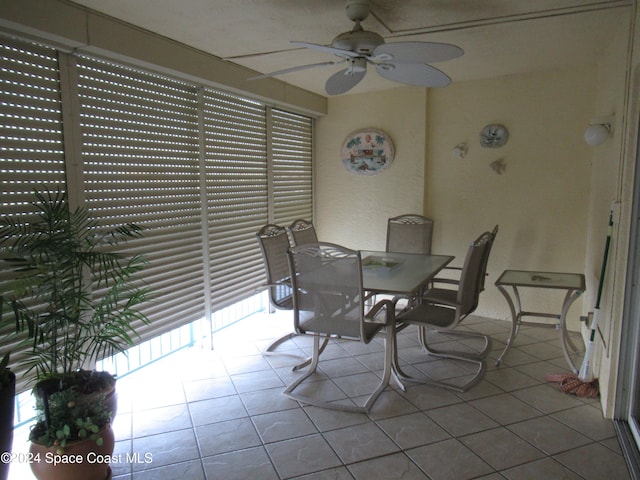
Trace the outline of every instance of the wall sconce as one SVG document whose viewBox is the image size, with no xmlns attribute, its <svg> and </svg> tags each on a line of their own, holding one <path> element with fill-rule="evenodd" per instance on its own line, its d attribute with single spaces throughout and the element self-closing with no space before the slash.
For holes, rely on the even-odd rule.
<svg viewBox="0 0 640 480">
<path fill-rule="evenodd" d="M 613 117 L 609 117 L 607 118 L 592 121 L 585 131 L 584 136 L 586 143 L 592 146 L 597 146 L 603 144 L 612 132 L 612 123 Z"/>
</svg>

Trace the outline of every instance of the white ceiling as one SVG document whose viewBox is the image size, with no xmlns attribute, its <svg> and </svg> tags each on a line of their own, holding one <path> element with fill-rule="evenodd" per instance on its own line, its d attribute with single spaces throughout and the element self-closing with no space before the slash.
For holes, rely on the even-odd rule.
<svg viewBox="0 0 640 480">
<path fill-rule="evenodd" d="M 591 64 L 602 54 L 613 34 L 628 22 L 632 0 L 371 0 L 371 15 L 363 23 L 363 28 L 379 33 L 388 41 L 432 41 L 456 44 L 466 52 L 462 57 L 433 65 L 450 75 L 454 82 L 496 77 L 504 75 Z M 74 2 L 262 73 L 336 59 L 332 55 L 293 47 L 289 42 L 295 40 L 329 45 L 335 36 L 352 28 L 352 22 L 345 16 L 345 0 L 76 0 Z M 345 66 L 327 66 L 281 75 L 281 80 L 323 95 L 325 79 Z M 365 79 L 349 93 L 360 93 L 398 87 L 397 83 L 383 79 L 370 67 Z"/>
</svg>

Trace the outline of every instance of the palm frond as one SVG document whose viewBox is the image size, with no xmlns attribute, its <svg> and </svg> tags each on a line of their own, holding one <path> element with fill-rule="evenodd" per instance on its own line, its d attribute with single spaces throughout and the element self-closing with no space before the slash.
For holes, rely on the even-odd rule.
<svg viewBox="0 0 640 480">
<path fill-rule="evenodd" d="M 137 334 L 135 325 L 148 323 L 147 317 L 137 310 L 148 298 L 148 292 L 138 284 L 136 276 L 147 264 L 143 256 L 137 254 L 127 255 L 116 250 L 129 240 L 142 236 L 143 229 L 137 225 L 127 224 L 105 229 L 83 207 L 71 211 L 65 191 L 36 191 L 35 215 L 26 222 L 6 217 L 0 217 L 0 260 L 9 265 L 15 275 L 11 305 L 15 320 L 16 331 L 26 335 L 30 352 L 25 364 L 29 371 L 36 371 L 36 377 L 57 373 L 65 373 L 110 354 L 122 351 L 132 345 Z"/>
</svg>

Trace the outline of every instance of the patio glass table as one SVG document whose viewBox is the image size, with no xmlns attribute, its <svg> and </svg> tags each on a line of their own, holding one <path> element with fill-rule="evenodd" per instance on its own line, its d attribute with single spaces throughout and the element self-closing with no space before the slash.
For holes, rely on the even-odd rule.
<svg viewBox="0 0 640 480">
<path fill-rule="evenodd" d="M 566 316 L 571 305 L 585 291 L 585 278 L 583 274 L 516 270 L 505 270 L 495 283 L 496 286 L 506 299 L 511 312 L 512 322 L 511 332 L 504 350 L 497 360 L 496 365 L 500 365 L 515 340 L 521 325 L 548 327 L 554 327 L 560 331 L 561 344 L 565 358 L 574 373 L 578 372 L 569 354 L 567 345 L 576 353 L 577 349 L 567 334 L 566 325 Z M 555 289 L 566 290 L 560 314 L 524 311 L 523 312 L 518 287 Z M 557 319 L 555 323 L 529 322 L 521 320 L 526 316 Z M 511 296 L 507 287 L 511 287 Z"/>
<path fill-rule="evenodd" d="M 363 288 L 371 295 L 381 294 L 385 295 L 400 295 L 409 297 L 419 293 L 437 274 L 455 258 L 455 256 L 423 254 L 413 254 L 373 251 L 361 251 L 363 278 Z M 397 347 L 394 346 L 393 377 L 400 388 L 404 391 L 405 387 L 398 374 L 400 370 L 397 355 Z"/>
<path fill-rule="evenodd" d="M 389 252 L 369 251 L 361 251 L 363 270 L 363 286 L 366 291 L 375 294 L 405 295 L 410 296 L 416 294 L 434 278 L 436 274 L 453 260 L 454 256 L 440 255 L 410 254 Z"/>
</svg>

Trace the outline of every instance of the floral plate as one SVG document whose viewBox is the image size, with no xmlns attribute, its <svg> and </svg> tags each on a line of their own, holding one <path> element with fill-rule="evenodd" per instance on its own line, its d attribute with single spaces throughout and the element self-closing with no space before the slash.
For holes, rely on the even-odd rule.
<svg viewBox="0 0 640 480">
<path fill-rule="evenodd" d="M 374 175 L 379 173 L 386 168 L 393 162 L 394 156 L 394 147 L 392 142 L 388 135 L 382 130 L 368 128 L 353 132 L 347 136 L 342 145 L 341 152 L 341 159 L 346 169 L 353 173 L 361 175 Z"/>
</svg>

